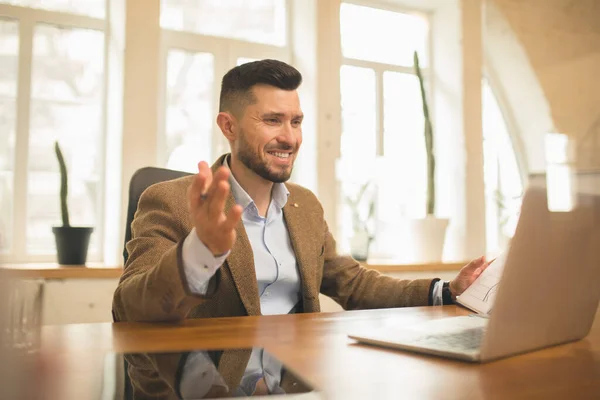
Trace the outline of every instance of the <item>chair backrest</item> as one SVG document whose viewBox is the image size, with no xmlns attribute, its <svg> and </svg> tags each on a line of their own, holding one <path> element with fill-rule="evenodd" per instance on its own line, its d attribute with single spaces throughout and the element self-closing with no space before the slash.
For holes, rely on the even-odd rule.
<svg viewBox="0 0 600 400">
<path fill-rule="evenodd" d="M 134 218 L 138 205 L 139 200 L 143 192 L 150 186 L 157 183 L 171 180 L 190 175 L 188 172 L 178 171 L 154 167 L 145 167 L 136 171 L 131 178 L 129 186 L 129 194 L 126 227 L 123 253 L 125 266 L 126 262 L 127 264 L 128 254 L 126 247 L 127 242 L 131 239 L 131 224 Z"/>
<path fill-rule="evenodd" d="M 190 173 L 154 167 L 145 167 L 136 171 L 131 178 L 129 186 L 128 205 L 123 253 L 124 259 L 124 265 L 126 265 L 128 258 L 128 253 L 126 247 L 127 242 L 131 239 L 131 224 L 135 215 L 141 195 L 147 188 L 154 184 L 179 178 L 185 176 L 191 175 Z M 122 394 L 122 398 L 125 400 L 133 399 L 133 390 L 128 371 L 128 363 L 123 357 L 123 362 L 117 364 L 124 369 L 117 371 L 117 381 L 123 385 L 123 389 L 118 391 L 117 394 Z M 113 309 L 113 320 L 117 322 L 114 311 Z"/>
</svg>

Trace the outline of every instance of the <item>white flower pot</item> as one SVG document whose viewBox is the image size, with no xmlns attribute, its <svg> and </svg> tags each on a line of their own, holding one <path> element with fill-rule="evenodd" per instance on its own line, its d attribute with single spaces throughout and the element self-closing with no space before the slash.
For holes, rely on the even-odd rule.
<svg viewBox="0 0 600 400">
<path fill-rule="evenodd" d="M 433 216 L 428 216 L 422 219 L 415 219 L 407 221 L 409 223 L 408 230 L 409 234 L 407 239 L 409 242 L 407 247 L 410 254 L 410 259 L 417 263 L 430 263 L 441 262 L 444 247 L 446 232 L 450 220 L 443 218 L 437 218 Z"/>
</svg>

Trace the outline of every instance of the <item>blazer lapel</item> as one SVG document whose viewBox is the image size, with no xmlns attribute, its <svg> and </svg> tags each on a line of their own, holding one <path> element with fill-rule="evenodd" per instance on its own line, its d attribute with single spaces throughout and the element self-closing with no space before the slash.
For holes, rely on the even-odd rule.
<svg viewBox="0 0 600 400">
<path fill-rule="evenodd" d="M 231 350 L 224 350 L 218 363 L 218 371 L 228 386 L 230 391 L 234 391 L 240 384 L 252 353 L 252 349 L 235 349 Z"/>
<path fill-rule="evenodd" d="M 294 202 L 293 195 L 290 193 L 288 200 L 283 209 L 284 216 L 292 245 L 296 258 L 302 283 L 302 297 L 305 308 L 308 302 L 312 302 L 318 290 L 313 278 L 314 270 L 311 274 L 310 249 L 310 243 L 312 240 L 310 229 L 302 229 L 303 224 L 307 222 L 302 211 L 302 205 Z"/>
<path fill-rule="evenodd" d="M 255 269 L 253 252 L 242 221 L 240 221 L 236 228 L 236 240 L 226 261 L 243 304 L 249 316 L 250 315 L 260 315 L 261 313 L 256 274 Z M 230 193 L 225 206 L 226 216 L 235 204 L 234 196 Z"/>
<path fill-rule="evenodd" d="M 254 260 L 253 252 L 242 221 L 240 221 L 236 228 L 236 240 L 226 261 L 239 295 L 248 315 L 259 315 L 261 314 Z M 233 195 L 230 193 L 226 202 L 224 211 L 227 216 L 232 207 L 236 204 Z M 227 154 L 218 158 L 218 159 L 211 167 L 213 174 L 222 164 Z"/>
</svg>

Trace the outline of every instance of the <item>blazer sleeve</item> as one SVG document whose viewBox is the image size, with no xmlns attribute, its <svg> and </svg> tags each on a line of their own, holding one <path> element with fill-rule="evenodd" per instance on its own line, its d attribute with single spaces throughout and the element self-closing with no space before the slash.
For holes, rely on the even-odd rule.
<svg viewBox="0 0 600 400">
<path fill-rule="evenodd" d="M 187 209 L 170 200 L 175 198 L 172 186 L 160 184 L 149 187 L 141 196 L 136 214 L 132 224 L 132 239 L 126 244 L 129 255 L 124 271 L 113 297 L 113 313 L 116 321 L 131 321 L 148 322 L 175 321 L 184 319 L 193 308 L 201 304 L 213 295 L 216 290 L 218 272 L 211 278 L 206 295 L 198 295 L 191 292 L 183 270 L 182 249 L 183 242 L 188 233 L 183 222 L 187 216 Z M 185 193 L 179 194 L 185 198 Z"/>
<path fill-rule="evenodd" d="M 437 279 L 402 280 L 381 274 L 377 271 L 365 268 L 350 256 L 340 256 L 336 250 L 336 243 L 324 219 L 324 239 L 323 252 L 324 256 L 323 275 L 320 292 L 332 298 L 346 310 L 361 309 L 388 308 L 430 305 L 432 288 Z"/>
</svg>

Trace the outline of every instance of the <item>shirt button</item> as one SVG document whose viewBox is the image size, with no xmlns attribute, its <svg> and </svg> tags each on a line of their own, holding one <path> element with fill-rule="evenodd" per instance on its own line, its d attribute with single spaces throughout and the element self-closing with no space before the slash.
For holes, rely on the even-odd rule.
<svg viewBox="0 0 600 400">
<path fill-rule="evenodd" d="M 266 297 L 269 297 L 270 296 L 270 292 L 266 291 L 265 294 Z"/>
</svg>

